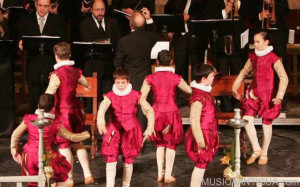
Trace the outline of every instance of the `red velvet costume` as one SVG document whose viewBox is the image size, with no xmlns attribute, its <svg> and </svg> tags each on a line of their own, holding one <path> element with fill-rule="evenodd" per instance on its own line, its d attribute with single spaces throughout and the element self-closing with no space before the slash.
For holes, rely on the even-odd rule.
<svg viewBox="0 0 300 187">
<path fill-rule="evenodd" d="M 79 78 L 81 77 L 82 71 L 70 65 L 68 66 L 62 66 L 52 73 L 55 73 L 58 77 L 60 81 L 60 84 L 55 95 L 55 113 L 58 119 L 62 122 L 66 129 L 74 133 L 79 133 L 84 131 L 84 125 L 83 114 L 81 110 L 82 106 L 78 98 L 76 98 L 76 90 Z M 57 139 L 60 149 L 67 148 L 70 146 L 70 142 L 66 139 L 58 136 Z"/>
<path fill-rule="evenodd" d="M 252 83 L 248 86 L 247 93 L 249 93 L 252 89 L 254 96 L 258 98 L 255 100 L 251 98 L 250 94 L 247 94 L 248 98 L 246 98 L 241 101 L 242 105 L 243 115 L 253 116 L 254 118 L 257 114 L 263 118 L 263 124 L 267 125 L 272 124 L 272 121 L 278 117 L 280 113 L 281 109 L 281 104 L 275 105 L 273 104 L 272 99 L 275 98 L 278 90 L 278 82 L 275 78 L 275 72 L 273 67 L 275 63 L 280 58 L 271 52 L 264 56 L 258 56 L 254 53 L 250 53 L 249 56 L 252 66 L 254 75 Z"/>
<path fill-rule="evenodd" d="M 155 112 L 155 126 L 156 138 L 153 134 L 151 137 L 151 141 L 155 142 L 157 147 L 166 147 L 175 150 L 177 145 L 179 145 L 182 141 L 184 136 L 181 117 L 180 112 L 176 104 L 176 89 L 180 82 L 181 76 L 169 71 L 159 71 L 146 77 L 147 84 L 151 85 L 153 93 L 154 101 L 153 108 Z M 163 131 L 166 129 L 170 129 L 164 135 Z"/>
<path fill-rule="evenodd" d="M 44 143 L 45 149 L 48 155 L 52 155 L 51 162 L 52 167 L 54 172 L 53 179 L 57 182 L 62 182 L 66 181 L 68 177 L 68 173 L 71 168 L 71 166 L 64 156 L 60 155 L 59 151 L 56 151 L 55 146 L 56 136 L 60 127 L 59 122 L 56 118 L 52 124 L 44 128 Z M 26 124 L 28 133 L 28 138 L 27 143 L 23 146 L 22 161 L 23 161 L 22 166 L 22 175 L 38 175 L 38 158 L 39 136 L 38 127 L 32 125 L 30 121 L 38 119 L 38 116 L 34 114 L 27 114 L 24 118 L 24 123 Z M 38 186 L 37 183 L 29 183 L 29 185 L 34 186 Z"/>
<path fill-rule="evenodd" d="M 198 154 L 198 150 L 197 143 L 193 135 L 191 127 L 188 130 L 186 134 L 186 139 L 185 148 L 188 155 L 195 164 L 196 167 L 204 169 L 207 167 L 208 163 L 212 161 L 214 156 L 215 156 L 219 147 L 218 123 L 216 117 L 216 109 L 214 99 L 210 92 L 206 92 L 196 88 L 192 88 L 192 95 L 190 100 L 190 104 L 197 101 L 201 102 L 203 106 L 201 113 L 200 123 L 202 131 L 206 146 L 208 146 L 208 149 L 201 149 L 200 154 Z"/>
<path fill-rule="evenodd" d="M 137 106 L 141 95 L 139 91 L 132 90 L 129 94 L 124 96 L 120 96 L 116 95 L 113 91 L 111 91 L 104 95 L 111 101 L 111 114 L 109 123 L 107 126 L 107 132 L 104 136 L 101 150 L 101 154 L 105 159 L 105 163 L 113 162 L 117 162 L 119 153 L 120 151 L 122 155 L 124 163 L 128 164 L 132 164 L 141 151 L 142 139 L 142 132 L 140 123 L 136 116 L 137 112 Z"/>
</svg>

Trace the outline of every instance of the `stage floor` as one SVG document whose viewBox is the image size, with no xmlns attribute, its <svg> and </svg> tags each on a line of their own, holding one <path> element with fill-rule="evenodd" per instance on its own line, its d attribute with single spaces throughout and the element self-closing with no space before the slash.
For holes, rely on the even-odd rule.
<svg viewBox="0 0 300 187">
<path fill-rule="evenodd" d="M 271 143 L 269 153 L 269 163 L 265 166 L 260 166 L 256 163 L 250 165 L 246 165 L 245 160 L 242 160 L 241 167 L 241 172 L 243 176 L 260 177 L 300 177 L 300 161 L 299 157 L 300 153 L 300 126 L 274 126 L 272 142 Z M 147 142 L 145 151 L 136 160 L 134 164 L 134 168 L 131 185 L 133 187 L 188 187 L 189 185 L 191 174 L 194 166 L 192 161 L 187 156 L 184 149 L 184 144 L 180 145 L 177 150 L 173 173 L 176 178 L 176 182 L 170 184 L 166 184 L 156 181 L 157 175 L 157 171 L 155 153 L 155 148 L 151 142 Z M 226 165 L 221 165 L 220 158 L 224 156 L 223 149 L 219 149 L 219 151 L 212 163 L 210 163 L 205 173 L 203 186 L 219 187 L 222 186 L 231 186 L 223 177 L 223 171 Z M 21 174 L 20 166 L 14 162 L 10 155 L 9 145 L 11 140 L 3 138 L 0 142 L 0 176 L 19 175 Z M 95 184 L 85 186 L 96 186 L 105 187 L 105 164 L 98 152 L 94 160 L 91 159 L 91 166 L 95 180 Z M 75 159 L 74 170 L 75 186 L 84 186 L 82 170 L 76 158 Z M 220 130 L 221 134 L 221 142 L 231 142 L 234 133 L 232 128 L 222 126 Z M 117 166 L 116 187 L 121 186 L 122 180 L 122 168 L 121 157 Z M 259 137 L 261 137 L 261 127 L 258 126 Z M 250 154 L 250 146 L 248 141 L 248 157 Z M 26 142 L 26 137 L 22 137 L 22 143 Z M 17 186 L 14 184 L 8 184 L 8 186 Z M 255 186 L 253 185 L 244 185 L 247 186 Z M 292 186 L 300 186 L 299 184 Z"/>
</svg>

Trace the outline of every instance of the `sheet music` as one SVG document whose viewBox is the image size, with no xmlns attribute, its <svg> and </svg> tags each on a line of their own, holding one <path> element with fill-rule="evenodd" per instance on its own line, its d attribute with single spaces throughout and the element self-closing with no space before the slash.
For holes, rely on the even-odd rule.
<svg viewBox="0 0 300 187">
<path fill-rule="evenodd" d="M 25 7 L 19 6 L 9 6 L 11 7 L 3 8 L 5 7 L 0 7 L 1 10 L 5 11 L 11 9 L 22 9 Z"/>
<path fill-rule="evenodd" d="M 58 36 L 54 36 L 42 35 L 40 36 L 21 36 L 24 38 L 45 38 L 48 39 L 46 38 L 51 39 L 60 39 L 60 37 Z"/>
<path fill-rule="evenodd" d="M 294 44 L 295 38 L 295 30 L 289 30 L 288 43 L 293 44 Z"/>
<path fill-rule="evenodd" d="M 240 37 L 241 43 L 241 48 L 242 50 L 249 41 L 249 29 L 247 29 L 247 30 L 242 33 L 241 33 Z"/>
<path fill-rule="evenodd" d="M 234 22 L 232 20 L 228 19 L 209 19 L 205 20 L 190 20 L 190 22 Z"/>
<path fill-rule="evenodd" d="M 13 42 L 15 40 L 0 40 L 0 42 Z"/>
<path fill-rule="evenodd" d="M 165 41 L 158 41 L 154 46 L 152 49 L 151 54 L 151 59 L 157 59 L 157 56 L 160 51 L 166 49 L 164 50 L 169 50 L 169 43 L 171 42 Z"/>
<path fill-rule="evenodd" d="M 111 43 L 109 42 L 73 42 L 73 44 L 77 44 L 88 45 L 94 45 L 92 44 L 101 45 L 111 45 Z"/>
</svg>

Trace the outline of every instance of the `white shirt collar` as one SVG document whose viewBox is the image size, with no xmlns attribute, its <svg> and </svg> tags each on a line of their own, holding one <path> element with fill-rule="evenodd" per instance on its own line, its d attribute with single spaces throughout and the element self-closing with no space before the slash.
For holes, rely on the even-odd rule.
<svg viewBox="0 0 300 187">
<path fill-rule="evenodd" d="M 54 66 L 54 70 L 56 70 L 61 67 L 64 66 L 68 66 L 76 64 L 74 63 L 76 62 L 69 60 L 65 60 L 67 61 L 62 61 L 58 63 L 57 62 Z"/>
<path fill-rule="evenodd" d="M 125 96 L 129 94 L 132 90 L 132 84 L 129 83 L 125 89 L 124 91 L 120 91 L 116 86 L 114 83 L 112 90 L 116 95 L 121 96 Z"/>
<path fill-rule="evenodd" d="M 43 18 L 45 18 L 44 21 L 44 27 L 47 20 L 47 18 L 49 14 L 48 12 Z M 40 17 L 36 11 L 37 20 L 39 24 L 39 18 L 41 18 L 41 15 Z"/>
<path fill-rule="evenodd" d="M 201 84 L 198 84 L 194 79 L 190 84 L 191 87 L 194 88 L 207 92 L 211 92 L 212 88 L 212 86 L 210 85 L 206 86 Z"/>
<path fill-rule="evenodd" d="M 103 26 L 104 32 L 105 30 L 105 21 L 104 16 L 101 23 L 102 28 Z M 94 20 L 98 28 L 99 28 L 99 24 L 98 21 L 94 16 L 93 14 L 92 17 Z"/>
<path fill-rule="evenodd" d="M 266 49 L 259 51 L 255 49 L 255 54 L 258 56 L 264 56 L 268 54 L 272 51 L 273 51 L 273 46 L 268 46 Z"/>
<path fill-rule="evenodd" d="M 44 112 L 44 117 L 46 118 L 55 119 L 55 114 L 48 113 Z M 35 114 L 39 115 L 39 111 L 38 108 L 35 112 Z"/>
<path fill-rule="evenodd" d="M 175 68 L 167 66 L 164 67 L 162 66 L 158 67 L 156 67 L 155 70 L 155 72 L 168 71 L 174 73 L 175 73 Z"/>
</svg>

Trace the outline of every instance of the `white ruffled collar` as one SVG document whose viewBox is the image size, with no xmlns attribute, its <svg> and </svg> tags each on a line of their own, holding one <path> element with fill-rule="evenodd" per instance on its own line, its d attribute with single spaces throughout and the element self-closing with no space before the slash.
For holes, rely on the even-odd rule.
<svg viewBox="0 0 300 187">
<path fill-rule="evenodd" d="M 115 84 L 113 86 L 112 90 L 116 95 L 121 96 L 125 96 L 129 94 L 132 90 L 132 84 L 129 83 L 126 88 L 122 91 L 121 91 L 117 88 Z"/>
<path fill-rule="evenodd" d="M 46 118 L 55 119 L 55 114 L 48 113 L 44 112 L 44 117 Z M 38 108 L 35 112 L 35 114 L 39 115 L 39 111 Z"/>
<path fill-rule="evenodd" d="M 54 66 L 54 70 L 56 70 L 61 67 L 64 66 L 68 66 L 76 64 L 74 63 L 76 62 L 69 60 L 65 60 L 67 61 L 62 61 L 58 63 L 57 62 Z"/>
<path fill-rule="evenodd" d="M 264 56 L 268 54 L 272 51 L 273 51 L 273 46 L 268 46 L 266 49 L 259 51 L 256 49 L 255 50 L 255 54 L 258 56 Z"/>
<path fill-rule="evenodd" d="M 212 86 L 210 85 L 206 86 L 201 84 L 198 84 L 194 79 L 190 84 L 191 87 L 194 88 L 207 92 L 211 92 L 212 88 Z"/>
<path fill-rule="evenodd" d="M 175 68 L 168 66 L 164 66 L 166 67 L 160 66 L 162 67 L 157 67 L 155 68 L 155 72 L 168 71 L 174 73 L 175 73 Z"/>
</svg>

